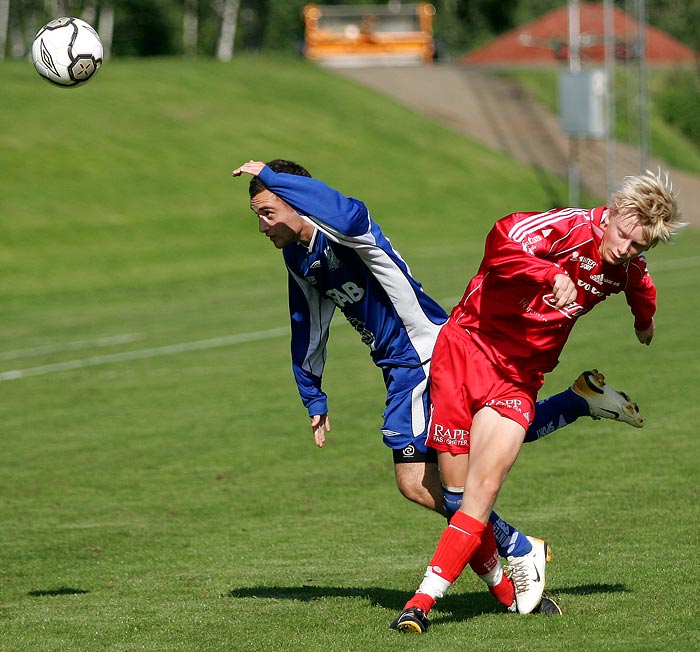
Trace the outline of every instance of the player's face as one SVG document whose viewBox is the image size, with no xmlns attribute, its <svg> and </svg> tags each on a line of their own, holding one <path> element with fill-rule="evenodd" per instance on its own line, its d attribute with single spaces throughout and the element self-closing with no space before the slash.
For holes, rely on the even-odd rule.
<svg viewBox="0 0 700 652">
<path fill-rule="evenodd" d="M 607 264 L 619 265 L 648 250 L 650 245 L 643 228 L 634 216 L 621 216 L 611 210 L 608 220 L 608 224 L 603 236 L 600 247 L 601 256 Z"/>
<path fill-rule="evenodd" d="M 259 231 L 268 237 L 276 248 L 280 249 L 291 243 L 306 240 L 309 228 L 314 229 L 304 221 L 294 209 L 273 193 L 268 190 L 264 190 L 256 195 L 251 200 L 251 209 L 258 216 Z"/>
</svg>

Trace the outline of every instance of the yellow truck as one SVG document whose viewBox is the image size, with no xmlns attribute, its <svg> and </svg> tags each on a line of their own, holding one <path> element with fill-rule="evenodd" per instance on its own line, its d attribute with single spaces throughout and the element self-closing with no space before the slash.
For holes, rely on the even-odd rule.
<svg viewBox="0 0 700 652">
<path fill-rule="evenodd" d="M 390 2 L 385 5 L 344 5 L 322 6 L 315 4 L 306 5 L 303 11 L 305 23 L 304 53 L 308 59 L 329 66 L 403 65 L 413 65 L 432 62 L 435 54 L 435 46 L 433 38 L 433 18 L 436 10 L 433 5 L 425 2 L 408 4 L 400 2 Z"/>
</svg>

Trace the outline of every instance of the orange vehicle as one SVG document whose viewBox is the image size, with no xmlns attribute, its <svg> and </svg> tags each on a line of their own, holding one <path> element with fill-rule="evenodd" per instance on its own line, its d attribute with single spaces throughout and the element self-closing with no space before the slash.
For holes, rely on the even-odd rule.
<svg viewBox="0 0 700 652">
<path fill-rule="evenodd" d="M 308 4 L 303 11 L 305 22 L 305 55 L 308 59 L 331 66 L 346 66 L 380 64 L 405 65 L 432 62 L 435 53 L 432 26 L 435 9 L 433 5 L 424 2 L 411 4 L 390 1 L 387 5 L 345 5 L 323 6 Z"/>
</svg>

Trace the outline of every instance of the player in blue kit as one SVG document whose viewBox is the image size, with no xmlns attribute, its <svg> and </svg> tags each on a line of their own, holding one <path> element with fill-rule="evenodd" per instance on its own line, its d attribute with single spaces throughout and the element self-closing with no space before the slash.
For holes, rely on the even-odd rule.
<svg viewBox="0 0 700 652">
<path fill-rule="evenodd" d="M 278 159 L 267 164 L 251 160 L 233 171 L 234 178 L 245 173 L 252 176 L 249 189 L 251 208 L 258 218 L 259 229 L 282 252 L 287 269 L 291 331 L 292 368 L 302 401 L 308 412 L 315 441 L 320 448 L 331 428 L 326 395 L 321 388 L 330 323 L 337 307 L 369 347 L 372 360 L 382 371 L 387 392 L 382 430 L 384 442 L 392 450 L 398 488 L 406 498 L 449 517 L 459 508 L 463 487 L 441 487 L 435 451 L 425 446 L 428 419 L 428 384 L 430 361 L 437 336 L 447 317 L 445 310 L 424 291 L 361 201 L 346 196 L 313 177 L 299 164 Z M 517 600 L 537 606 L 544 587 L 544 573 L 548 552 L 545 541 L 528 537 L 493 513 L 491 519 L 499 554 L 508 559 L 514 583 L 503 575 L 499 559 L 474 559 L 473 568 L 503 605 L 515 611 Z M 583 416 L 612 418 L 640 428 L 643 424 L 636 405 L 607 385 L 597 371 L 584 372 L 570 389 L 537 403 L 535 419 L 525 441 L 533 441 Z"/>
</svg>

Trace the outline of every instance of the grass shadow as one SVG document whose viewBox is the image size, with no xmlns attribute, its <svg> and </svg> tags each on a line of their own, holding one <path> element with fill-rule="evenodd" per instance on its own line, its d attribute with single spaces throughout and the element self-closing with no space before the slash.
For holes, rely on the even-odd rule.
<svg viewBox="0 0 700 652">
<path fill-rule="evenodd" d="M 233 589 L 221 596 L 228 598 L 237 598 L 302 601 L 306 602 L 330 598 L 356 598 L 368 600 L 372 605 L 400 612 L 411 594 L 407 591 L 373 587 L 331 587 L 304 585 L 296 586 L 245 587 Z M 440 616 L 433 622 L 459 621 L 484 614 L 498 613 L 503 611 L 500 606 L 486 591 L 478 592 L 455 593 L 440 600 L 439 607 Z"/>
<path fill-rule="evenodd" d="M 65 595 L 71 595 L 86 594 L 90 592 L 83 589 L 67 587 L 60 587 L 55 589 L 35 590 L 28 591 L 28 595 L 34 597 L 54 596 Z"/>
<path fill-rule="evenodd" d="M 330 598 L 354 598 L 369 600 L 372 605 L 400 612 L 410 595 L 408 591 L 374 587 L 337 587 L 306 585 L 299 586 L 264 586 L 235 588 L 221 595 L 225 598 L 246 599 L 287 600 L 293 601 L 308 602 Z M 458 622 L 484 615 L 499 613 L 505 613 L 503 609 L 487 591 L 449 594 L 440 600 L 433 623 L 448 622 Z M 553 590 L 553 595 L 586 595 L 606 593 L 631 592 L 624 584 L 587 584 Z"/>
<path fill-rule="evenodd" d="M 587 595 L 607 593 L 629 593 L 632 591 L 623 584 L 618 583 L 616 584 L 588 584 L 570 587 L 558 588 L 552 590 L 552 593 L 556 595 L 566 594 L 573 595 Z"/>
</svg>

